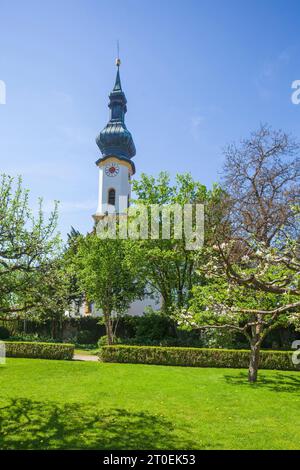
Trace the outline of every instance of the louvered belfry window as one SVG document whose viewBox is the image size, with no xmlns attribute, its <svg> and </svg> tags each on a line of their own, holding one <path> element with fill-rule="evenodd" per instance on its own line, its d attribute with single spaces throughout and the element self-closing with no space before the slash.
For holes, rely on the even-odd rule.
<svg viewBox="0 0 300 470">
<path fill-rule="evenodd" d="M 116 194 L 115 189 L 110 189 L 108 193 L 108 204 L 114 206 L 115 206 L 115 204 Z"/>
</svg>

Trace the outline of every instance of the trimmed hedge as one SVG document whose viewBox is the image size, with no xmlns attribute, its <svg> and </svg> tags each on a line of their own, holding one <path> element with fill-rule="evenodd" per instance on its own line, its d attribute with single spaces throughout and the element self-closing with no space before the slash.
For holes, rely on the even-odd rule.
<svg viewBox="0 0 300 470">
<path fill-rule="evenodd" d="M 30 342 L 13 342 L 5 341 L 6 353 L 6 357 L 23 358 L 34 358 L 45 359 L 68 360 L 72 360 L 74 352 L 74 344 L 54 343 Z"/>
<path fill-rule="evenodd" d="M 199 367 L 234 368 L 248 368 L 250 352 L 249 350 L 240 350 L 197 348 L 154 347 L 117 345 L 115 346 L 103 346 L 99 354 L 100 359 L 104 362 L 152 364 L 161 365 Z M 292 356 L 293 352 L 287 351 L 261 351 L 260 358 L 260 369 L 290 370 L 300 370 L 292 362 Z"/>
</svg>

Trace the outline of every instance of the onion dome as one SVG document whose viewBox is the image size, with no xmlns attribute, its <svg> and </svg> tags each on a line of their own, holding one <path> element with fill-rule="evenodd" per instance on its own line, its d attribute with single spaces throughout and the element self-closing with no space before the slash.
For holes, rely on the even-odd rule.
<svg viewBox="0 0 300 470">
<path fill-rule="evenodd" d="M 125 124 L 125 114 L 127 111 L 127 101 L 121 85 L 119 66 L 120 68 L 120 59 L 117 59 L 116 63 L 117 67 L 117 73 L 114 87 L 109 96 L 110 119 L 108 123 L 96 139 L 96 142 L 103 156 L 97 160 L 96 165 L 112 156 L 127 161 L 132 165 L 133 174 L 135 171 L 134 163 L 130 159 L 135 156 L 136 150 L 131 133 L 130 133 Z"/>
</svg>

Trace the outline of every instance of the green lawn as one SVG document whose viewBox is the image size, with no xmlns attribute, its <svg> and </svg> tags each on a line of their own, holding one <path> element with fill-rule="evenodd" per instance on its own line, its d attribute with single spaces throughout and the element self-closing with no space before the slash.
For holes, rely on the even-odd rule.
<svg viewBox="0 0 300 470">
<path fill-rule="evenodd" d="M 226 369 L 208 369 L 84 362 L 73 362 L 19 359 L 8 359 L 5 366 L 0 366 L 0 449 L 9 449 L 205 449 L 300 449 L 300 375 L 296 372 L 283 372 L 261 371 L 258 385 L 250 386 L 246 380 L 246 371 Z"/>
<path fill-rule="evenodd" d="M 97 355 L 99 352 L 100 351 L 99 348 L 91 349 L 80 348 L 76 348 L 74 352 L 75 354 L 84 355 Z"/>
</svg>

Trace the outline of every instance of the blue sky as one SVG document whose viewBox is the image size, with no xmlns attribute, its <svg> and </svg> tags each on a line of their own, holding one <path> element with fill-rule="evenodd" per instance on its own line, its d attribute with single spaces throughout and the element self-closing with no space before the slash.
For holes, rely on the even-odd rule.
<svg viewBox="0 0 300 470">
<path fill-rule="evenodd" d="M 209 186 L 218 179 L 222 163 L 222 150 L 226 144 L 246 136 L 263 121 L 300 137 L 300 107 L 291 103 L 291 83 L 300 77 L 300 50 L 299 33 L 300 3 L 296 0 L 167 0 L 68 0 L 34 1 L 0 0 L 1 23 L 0 28 L 0 80 L 5 81 L 7 89 L 7 105 L 0 105 L 0 171 L 15 175 L 22 174 L 25 185 L 31 189 L 32 204 L 41 195 L 48 211 L 54 199 L 61 201 L 60 228 L 64 234 L 73 226 L 85 232 L 93 226 L 91 217 L 97 206 L 98 174 L 95 162 L 100 155 L 94 139 L 108 120 L 108 96 L 115 78 L 116 39 L 120 41 L 122 65 L 121 72 L 122 85 L 128 100 L 127 126 L 133 135 L 137 150 L 135 161 L 138 176 L 141 172 L 156 174 L 162 169 L 172 173 L 190 171 L 196 179 Z"/>
</svg>

